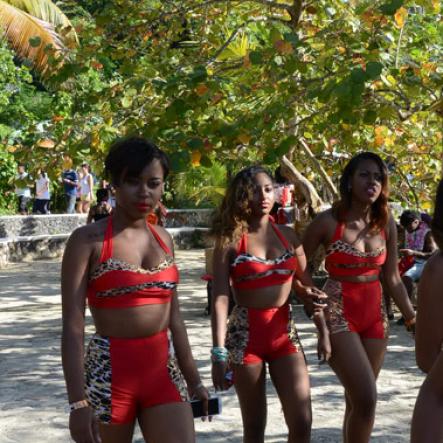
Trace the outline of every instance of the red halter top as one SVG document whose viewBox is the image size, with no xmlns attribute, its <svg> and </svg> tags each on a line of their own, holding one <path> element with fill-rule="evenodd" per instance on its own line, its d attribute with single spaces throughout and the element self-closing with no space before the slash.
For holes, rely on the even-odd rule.
<svg viewBox="0 0 443 443">
<path fill-rule="evenodd" d="M 90 276 L 87 291 L 88 305 L 100 308 L 124 308 L 144 305 L 169 303 L 179 280 L 179 274 L 170 250 L 159 236 L 154 227 L 147 223 L 149 230 L 166 254 L 165 260 L 154 268 L 150 269 L 141 268 L 118 259 L 113 258 L 112 225 L 112 217 L 110 215 L 105 233 L 99 265 Z"/>
<path fill-rule="evenodd" d="M 274 223 L 270 223 L 286 250 L 281 256 L 270 260 L 257 257 L 247 253 L 247 233 L 243 234 L 239 244 L 236 257 L 234 261 L 231 265 L 231 276 L 233 287 L 237 289 L 244 290 L 255 289 L 270 286 L 284 284 L 292 279 L 297 267 L 297 261 L 294 253 L 290 251 L 289 243 Z"/>
<path fill-rule="evenodd" d="M 386 259 L 386 248 L 383 247 L 371 252 L 361 252 L 350 244 L 342 240 L 345 224 L 342 222 L 338 222 L 334 235 L 330 244 L 326 251 L 325 266 L 331 278 L 346 276 L 365 276 L 378 275 Z M 381 236 L 386 239 L 385 231 L 383 229 Z"/>
</svg>

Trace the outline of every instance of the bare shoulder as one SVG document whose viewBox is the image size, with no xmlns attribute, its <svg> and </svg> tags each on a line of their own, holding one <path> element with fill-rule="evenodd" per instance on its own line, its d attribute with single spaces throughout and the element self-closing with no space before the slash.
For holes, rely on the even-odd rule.
<svg viewBox="0 0 443 443">
<path fill-rule="evenodd" d="M 86 245 L 91 244 L 98 242 L 102 242 L 103 240 L 107 224 L 107 220 L 105 219 L 100 220 L 100 221 L 82 226 L 74 230 L 71 235 L 69 241 L 71 243 Z"/>
<path fill-rule="evenodd" d="M 222 245 L 216 243 L 214 250 L 214 259 L 215 261 L 226 262 L 226 261 L 230 263 L 234 260 L 237 253 L 237 245 L 233 242 Z"/>
<path fill-rule="evenodd" d="M 169 248 L 172 252 L 174 248 L 172 237 L 167 230 L 163 227 L 158 225 L 154 225 L 153 228 L 158 234 L 160 237 Z"/>
<path fill-rule="evenodd" d="M 437 251 L 428 259 L 424 268 L 423 273 L 421 279 L 425 278 L 431 280 L 435 280 L 436 283 L 441 281 L 441 276 L 443 273 L 443 254 L 441 251 Z"/>
<path fill-rule="evenodd" d="M 277 225 L 279 230 L 281 231 L 284 236 L 290 243 L 294 245 L 298 245 L 301 243 L 299 238 L 294 229 L 291 227 L 284 225 Z"/>
<path fill-rule="evenodd" d="M 332 209 L 328 209 L 323 211 L 317 215 L 311 222 L 308 227 L 309 231 L 314 231 L 320 233 L 325 236 L 328 236 L 328 233 L 333 232 L 337 223 L 337 220 L 334 214 Z"/>
</svg>

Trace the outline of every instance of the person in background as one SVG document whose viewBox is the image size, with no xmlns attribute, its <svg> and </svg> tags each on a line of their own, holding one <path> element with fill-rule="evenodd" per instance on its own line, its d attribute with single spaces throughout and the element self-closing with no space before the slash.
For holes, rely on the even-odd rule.
<svg viewBox="0 0 443 443">
<path fill-rule="evenodd" d="M 93 190 L 94 182 L 93 177 L 91 173 L 90 167 L 87 163 L 83 163 L 81 167 L 81 177 L 79 181 L 80 191 L 80 202 L 78 208 L 80 213 L 88 213 L 91 203 L 93 200 Z"/>
<path fill-rule="evenodd" d="M 17 210 L 20 215 L 28 215 L 28 204 L 31 199 L 31 190 L 29 186 L 29 176 L 27 172 L 24 164 L 18 164 L 18 172 L 15 178 L 15 193 L 18 199 L 18 205 Z"/>
<path fill-rule="evenodd" d="M 38 177 L 35 183 L 35 196 L 33 208 L 33 213 L 38 214 L 49 214 L 50 192 L 49 185 L 50 187 L 50 181 L 45 170 L 39 169 L 38 173 Z"/>
<path fill-rule="evenodd" d="M 281 168 L 279 165 L 274 172 L 275 178 L 275 202 L 273 207 L 271 213 L 275 220 L 279 224 L 287 224 L 293 222 L 292 211 L 293 213 L 292 206 L 294 202 L 294 185 L 288 182 L 281 172 Z"/>
<path fill-rule="evenodd" d="M 109 200 L 109 193 L 107 189 L 100 188 L 96 192 L 96 204 L 91 207 L 88 213 L 87 220 L 87 224 L 100 220 L 109 216 L 112 212 L 112 208 L 109 203 L 108 198 Z"/>
<path fill-rule="evenodd" d="M 401 256 L 400 265 L 402 279 L 408 293 L 409 298 L 413 302 L 413 296 L 415 287 L 415 283 L 419 281 L 425 264 L 428 258 L 433 254 L 437 247 L 433 238 L 431 230 L 428 224 L 423 221 L 419 213 L 411 210 L 405 210 L 400 217 L 400 223 L 405 231 L 405 239 L 404 248 L 399 249 Z M 399 324 L 404 324 L 404 318 L 402 317 L 396 322 Z"/>
<path fill-rule="evenodd" d="M 419 391 L 414 410 L 411 429 L 411 443 L 443 443 L 443 288 L 442 284 L 443 264 L 443 180 L 441 180 L 436 193 L 435 210 L 431 225 L 433 236 L 439 250 L 434 253 L 425 264 L 418 288 L 418 300 L 416 330 L 416 359 L 418 367 L 428 375 Z"/>
<path fill-rule="evenodd" d="M 75 213 L 75 208 L 77 193 L 78 180 L 78 176 L 76 172 L 72 167 L 72 161 L 69 157 L 65 157 L 64 162 L 64 168 L 61 179 L 63 184 L 66 204 L 66 213 L 71 214 Z"/>
</svg>

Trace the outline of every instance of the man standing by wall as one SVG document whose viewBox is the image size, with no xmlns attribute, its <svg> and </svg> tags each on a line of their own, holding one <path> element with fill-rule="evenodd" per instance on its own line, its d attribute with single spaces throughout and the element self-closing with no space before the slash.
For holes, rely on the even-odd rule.
<svg viewBox="0 0 443 443">
<path fill-rule="evenodd" d="M 66 213 L 71 214 L 75 213 L 75 207 L 77 191 L 78 181 L 78 177 L 76 171 L 72 167 L 72 161 L 69 157 L 65 157 L 64 162 L 64 169 L 62 175 L 62 180 L 64 188 L 64 193 L 66 201 Z"/>
<path fill-rule="evenodd" d="M 15 188 L 15 193 L 18 198 L 18 213 L 21 215 L 28 215 L 28 210 L 27 206 L 31 198 L 31 191 L 29 185 L 29 178 L 28 174 L 25 169 L 25 165 L 21 163 L 18 167 L 18 174 L 16 175 Z"/>
<path fill-rule="evenodd" d="M 405 230 L 405 238 L 404 247 L 399 250 L 403 260 L 407 262 L 402 272 L 402 279 L 404 283 L 411 301 L 416 304 L 412 299 L 414 292 L 414 285 L 420 278 L 426 261 L 435 251 L 437 247 L 433 238 L 431 230 L 427 223 L 423 222 L 419 213 L 411 210 L 405 210 L 400 217 L 400 224 Z M 402 319 L 398 320 L 400 324 Z"/>
</svg>

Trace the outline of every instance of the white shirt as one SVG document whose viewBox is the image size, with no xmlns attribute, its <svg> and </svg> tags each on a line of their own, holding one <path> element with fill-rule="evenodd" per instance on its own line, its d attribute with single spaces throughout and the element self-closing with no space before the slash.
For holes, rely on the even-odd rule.
<svg viewBox="0 0 443 443">
<path fill-rule="evenodd" d="M 26 186 L 27 187 L 20 188 L 16 186 L 15 188 L 15 192 L 17 196 L 21 196 L 30 198 L 31 196 L 31 192 L 30 188 Z M 16 179 L 19 180 L 23 180 L 27 178 L 28 177 L 28 173 L 25 172 L 21 174 L 17 174 Z"/>
<path fill-rule="evenodd" d="M 87 174 L 83 177 L 82 177 L 80 182 L 81 192 L 80 190 L 81 195 L 89 195 L 91 192 L 92 191 L 90 186 L 89 183 L 90 177 L 92 178 L 91 174 Z"/>
<path fill-rule="evenodd" d="M 36 199 L 43 200 L 49 200 L 50 198 L 49 185 L 49 179 L 47 178 L 42 177 L 38 179 L 37 179 L 35 183 L 36 183 Z"/>
</svg>

